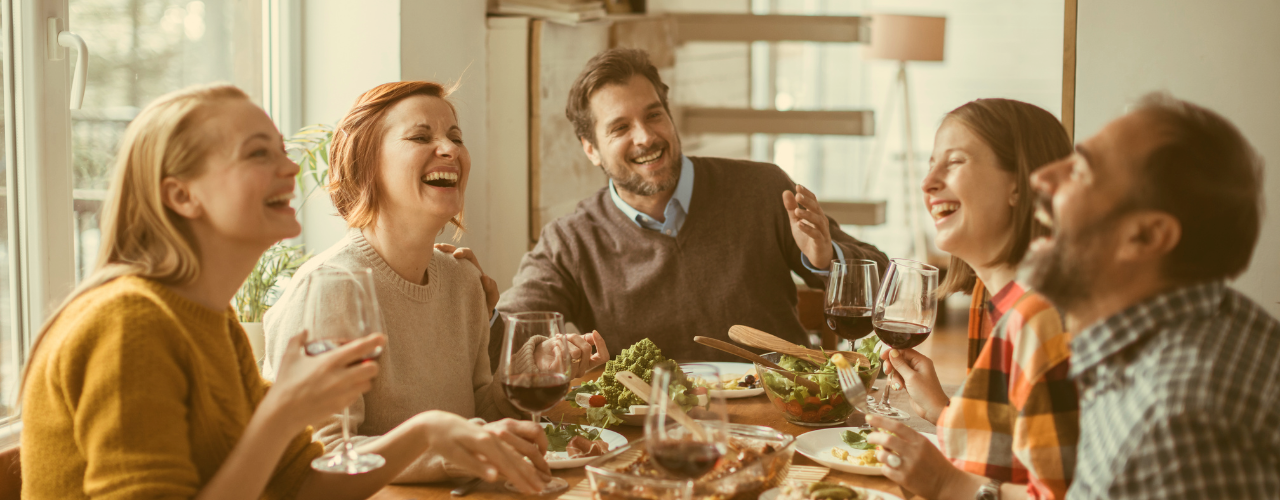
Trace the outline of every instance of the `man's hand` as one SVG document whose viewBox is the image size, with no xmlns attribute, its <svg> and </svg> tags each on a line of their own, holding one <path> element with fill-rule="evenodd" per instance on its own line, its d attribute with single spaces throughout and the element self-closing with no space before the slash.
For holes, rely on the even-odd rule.
<svg viewBox="0 0 1280 500">
<path fill-rule="evenodd" d="M 451 254 L 458 259 L 465 259 L 471 261 L 481 273 L 481 283 L 486 296 L 488 311 L 493 311 L 498 303 L 499 297 L 499 291 L 495 280 L 485 274 L 476 257 L 470 248 L 462 247 L 456 247 L 450 244 L 436 243 L 434 247 L 442 252 Z"/>
<path fill-rule="evenodd" d="M 782 196 L 794 238 L 799 248 L 815 269 L 828 269 L 834 253 L 828 221 L 822 210 L 815 195 L 806 188 L 797 183 L 795 192 L 785 191 Z"/>
</svg>

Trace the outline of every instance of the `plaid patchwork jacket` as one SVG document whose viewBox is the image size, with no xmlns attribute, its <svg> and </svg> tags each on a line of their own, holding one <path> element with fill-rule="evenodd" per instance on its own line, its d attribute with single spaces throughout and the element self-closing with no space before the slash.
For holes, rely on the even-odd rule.
<svg viewBox="0 0 1280 500">
<path fill-rule="evenodd" d="M 1076 461 L 1075 450 L 1080 434 L 1077 392 L 1068 375 L 1070 364 L 1070 338 L 1058 313 L 1043 297 L 1012 282 L 992 297 L 987 316 L 995 322 L 966 378 L 939 418 L 937 432 L 944 454 L 961 470 L 1016 484 L 1026 484 L 1029 497 L 1039 499 L 1063 499 L 1072 480 Z"/>
<path fill-rule="evenodd" d="M 1072 341 L 1074 356 L 1071 370 L 1081 394 L 1081 422 L 1088 431 L 1079 444 L 1079 466 L 1068 499 L 1280 499 L 1280 322 L 1243 295 L 1218 281 L 1174 289 L 1134 305 L 1081 331 Z"/>
</svg>

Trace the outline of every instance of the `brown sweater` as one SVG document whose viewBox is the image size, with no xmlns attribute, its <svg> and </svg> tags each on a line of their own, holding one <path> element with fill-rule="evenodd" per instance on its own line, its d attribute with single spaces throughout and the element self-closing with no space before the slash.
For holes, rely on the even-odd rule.
<svg viewBox="0 0 1280 500">
<path fill-rule="evenodd" d="M 790 272 L 795 271 L 810 287 L 823 288 L 824 280 L 805 269 L 782 200 L 782 193 L 796 186 L 776 165 L 727 159 L 691 157 L 696 173 L 688 214 L 675 238 L 636 225 L 613 203 L 607 187 L 579 203 L 575 211 L 546 225 L 535 248 L 524 256 L 512 288 L 503 294 L 497 308 L 504 313 L 545 310 L 561 312 L 583 332 L 599 330 L 614 354 L 647 336 L 668 356 L 684 360 L 737 360 L 731 356 L 693 342 L 692 337 L 701 335 L 726 340 L 729 327 L 736 324 L 751 326 L 800 344 L 808 343 L 796 311 L 797 293 Z M 858 241 L 840 230 L 836 222 L 829 219 L 832 237 L 848 259 L 875 259 L 883 272 L 888 258 L 873 246 Z M 501 343 L 503 325 L 499 319 L 491 330 L 490 350 Z"/>
</svg>

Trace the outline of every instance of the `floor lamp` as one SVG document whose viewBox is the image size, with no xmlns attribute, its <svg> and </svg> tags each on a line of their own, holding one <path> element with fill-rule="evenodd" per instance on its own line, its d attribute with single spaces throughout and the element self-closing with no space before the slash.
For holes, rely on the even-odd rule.
<svg viewBox="0 0 1280 500">
<path fill-rule="evenodd" d="M 919 186 L 913 136 L 913 124 L 907 70 L 907 61 L 930 61 L 939 62 L 944 60 L 945 18 L 883 14 L 872 14 L 871 19 L 871 42 L 865 46 L 864 58 L 899 61 L 895 88 L 901 88 L 903 109 L 903 139 L 905 154 L 903 173 L 908 192 Z M 921 221 L 923 204 L 915 197 L 908 196 L 905 208 L 912 234 L 912 258 L 922 262 L 927 262 L 928 252 L 925 231 Z"/>
</svg>

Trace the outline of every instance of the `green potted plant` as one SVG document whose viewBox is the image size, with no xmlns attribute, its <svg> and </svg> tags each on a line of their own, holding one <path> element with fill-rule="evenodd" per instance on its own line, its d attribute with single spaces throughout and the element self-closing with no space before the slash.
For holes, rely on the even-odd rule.
<svg viewBox="0 0 1280 500">
<path fill-rule="evenodd" d="M 234 305 L 238 318 L 247 334 L 256 360 L 261 364 L 265 351 L 265 342 L 262 318 L 268 308 L 275 303 L 281 290 L 279 280 L 291 277 L 310 256 L 301 244 L 292 244 L 282 241 L 270 247 L 262 256 L 235 296 Z M 301 129 L 285 142 L 289 155 L 301 168 L 296 178 L 299 191 L 303 194 L 300 207 L 305 204 L 313 192 L 327 182 L 328 172 L 328 148 L 332 139 L 333 127 L 326 125 L 311 125 Z"/>
</svg>

